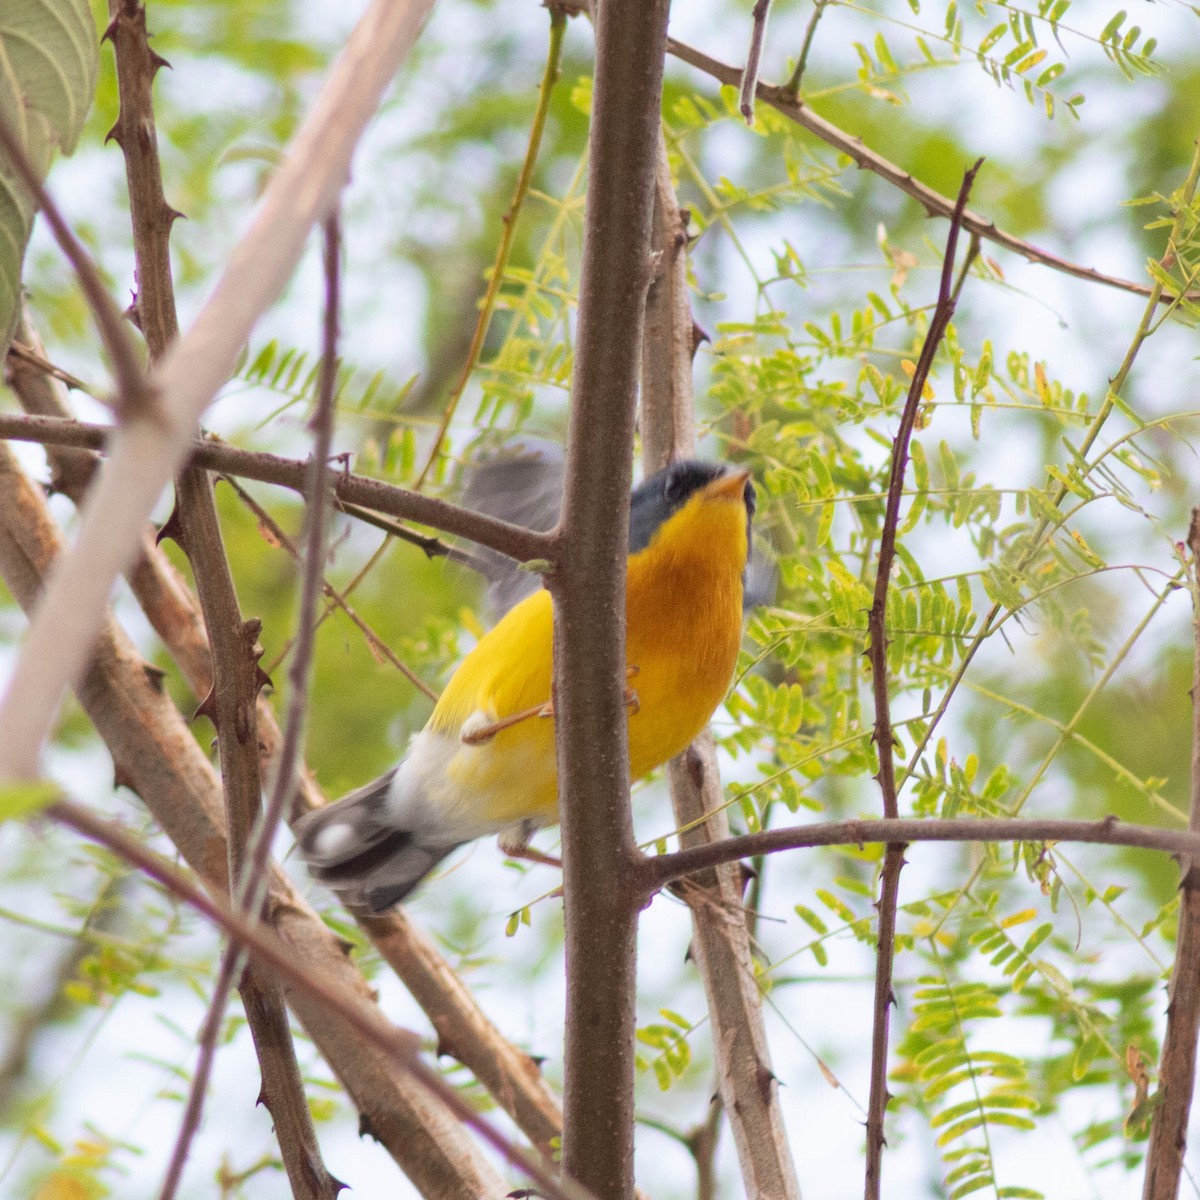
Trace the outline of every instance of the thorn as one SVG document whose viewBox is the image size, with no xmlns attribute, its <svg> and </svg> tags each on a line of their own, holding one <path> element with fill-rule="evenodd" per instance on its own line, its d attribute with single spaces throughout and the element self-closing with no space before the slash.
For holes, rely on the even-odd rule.
<svg viewBox="0 0 1200 1200">
<path fill-rule="evenodd" d="M 757 1080 L 761 1096 L 764 1103 L 769 1103 L 772 1085 L 778 1083 L 777 1078 L 769 1067 L 759 1061 L 756 1068 Z"/>
<path fill-rule="evenodd" d="M 136 292 L 131 293 L 131 302 L 121 315 L 127 320 L 136 328 L 141 332 L 140 312 L 138 306 L 138 300 Z"/>
<path fill-rule="evenodd" d="M 154 664 L 147 662 L 143 664 L 143 670 L 146 677 L 151 686 L 159 695 L 163 695 L 164 689 L 163 682 L 166 676 L 166 671 Z"/>
<path fill-rule="evenodd" d="M 118 146 L 122 146 L 120 130 L 120 119 L 118 118 L 106 133 L 102 144 L 107 145 L 109 141 L 117 142 Z"/>
<path fill-rule="evenodd" d="M 172 64 L 164 57 L 148 46 L 148 55 L 151 66 L 151 78 L 153 79 L 161 68 L 173 69 Z"/>
<path fill-rule="evenodd" d="M 215 685 L 208 693 L 192 715 L 192 722 L 204 716 L 216 727 L 217 723 L 217 704 Z"/>
<path fill-rule="evenodd" d="M 186 547 L 183 540 L 183 532 L 178 507 L 177 498 L 169 517 L 159 529 L 156 535 L 156 546 L 161 544 L 167 538 L 174 540 L 186 554 Z"/>
<path fill-rule="evenodd" d="M 113 784 L 114 788 L 119 788 L 123 787 L 139 795 L 135 786 L 133 776 L 122 767 L 122 765 L 114 760 Z"/>
<path fill-rule="evenodd" d="M 693 359 L 698 351 L 700 346 L 705 343 L 711 343 L 711 337 L 707 331 L 697 322 L 693 319 L 692 328 L 692 345 L 691 352 Z"/>
<path fill-rule="evenodd" d="M 269 1109 L 266 1098 L 265 1089 L 261 1088 L 256 1098 L 255 1107 L 261 1106 Z"/>
<path fill-rule="evenodd" d="M 359 1134 L 360 1138 L 369 1136 L 375 1141 L 380 1142 L 380 1138 L 376 1132 L 368 1115 L 360 1112 L 359 1119 Z"/>
<path fill-rule="evenodd" d="M 178 219 L 188 219 L 186 214 L 174 208 L 168 204 L 165 208 L 165 214 L 171 226 Z"/>
<path fill-rule="evenodd" d="M 266 671 L 256 665 L 255 688 L 256 694 L 264 688 L 269 688 L 273 690 L 273 681 Z"/>
<path fill-rule="evenodd" d="M 105 41 L 115 41 L 116 32 L 119 27 L 120 17 L 119 13 L 112 17 L 101 36 L 100 41 L 101 46 Z"/>
</svg>

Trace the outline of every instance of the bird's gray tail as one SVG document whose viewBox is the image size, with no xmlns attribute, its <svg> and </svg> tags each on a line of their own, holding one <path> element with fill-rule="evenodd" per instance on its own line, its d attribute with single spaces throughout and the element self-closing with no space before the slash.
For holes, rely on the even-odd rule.
<svg viewBox="0 0 1200 1200">
<path fill-rule="evenodd" d="M 299 848 L 313 877 L 336 892 L 348 907 L 377 914 L 401 901 L 460 843 L 433 845 L 422 841 L 416 832 L 388 824 L 387 798 L 394 771 L 337 801 L 303 816 L 294 826 Z"/>
</svg>

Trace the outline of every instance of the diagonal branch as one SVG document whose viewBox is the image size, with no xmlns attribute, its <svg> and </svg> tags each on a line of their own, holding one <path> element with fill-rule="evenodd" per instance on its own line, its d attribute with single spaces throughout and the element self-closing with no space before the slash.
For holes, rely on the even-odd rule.
<svg viewBox="0 0 1200 1200">
<path fill-rule="evenodd" d="M 919 203 L 929 215 L 950 218 L 954 212 L 955 201 L 929 188 L 900 167 L 864 145 L 862 141 L 817 114 L 788 88 L 759 82 L 756 91 L 757 97 L 850 159 L 861 169 L 870 170 Z M 1073 277 L 1142 296 L 1150 296 L 1155 289 L 1151 286 L 1108 275 L 1057 256 L 998 228 L 991 220 L 968 210 L 962 214 L 962 228 L 1028 260 Z M 722 62 L 687 44 L 668 38 L 668 52 L 723 84 L 737 87 L 743 77 L 740 69 Z M 1172 303 L 1177 297 L 1163 293 L 1161 303 Z M 1200 293 L 1188 293 L 1189 299 L 1200 299 Z"/>
<path fill-rule="evenodd" d="M 210 476 L 202 467 L 190 466 L 181 471 L 176 490 L 176 527 L 193 568 L 211 642 L 214 685 L 203 707 L 217 729 L 227 829 L 230 879 L 238 880 L 246 867 L 250 834 L 259 813 L 261 789 L 256 704 L 263 676 L 258 666 L 258 622 L 244 622 L 222 541 Z M 239 972 L 242 957 L 233 946 L 225 948 L 201 1036 L 201 1048 L 180 1127 L 161 1193 L 164 1200 L 175 1195 L 201 1114 L 229 993 L 238 985 L 262 1074 L 261 1098 L 270 1113 L 291 1189 L 298 1200 L 333 1200 L 340 1186 L 325 1167 L 316 1137 L 290 1030 L 284 995 L 276 979 L 254 964 Z M 148 45 L 145 8 L 139 0 L 109 0 L 110 22 L 106 34 L 114 46 L 119 94 L 118 116 L 110 135 L 123 150 L 133 232 L 137 287 L 133 313 L 155 363 L 159 363 L 178 333 L 169 244 L 170 231 L 178 215 L 166 201 L 158 152 L 152 86 L 163 61 Z"/>
<path fill-rule="evenodd" d="M 151 814 L 213 896 L 228 892 L 227 852 L 219 780 L 172 701 L 158 686 L 132 643 L 109 617 L 78 692 L 82 707 L 108 745 L 122 778 L 144 801 Z M 420 1190 L 472 1200 L 483 1194 L 498 1194 L 503 1185 L 460 1126 L 407 1075 L 359 1035 L 341 1012 L 330 1010 L 308 992 L 297 990 L 288 995 L 292 1008 L 357 1105 L 365 1127 L 381 1142 Z M 26 612 L 33 606 L 49 565 L 64 545 L 39 492 L 26 478 L 5 446 L 0 448 L 0 574 Z M 295 962 L 335 982 L 349 1005 L 379 1020 L 369 986 L 336 939 L 280 870 L 272 869 L 267 916 Z"/>
<path fill-rule="evenodd" d="M 0 708 L 0 724 L 7 732 L 0 750 L 0 778 L 28 778 L 37 774 L 42 743 L 55 717 L 64 691 L 82 677 L 90 650 L 104 622 L 105 605 L 117 575 L 133 561 L 147 518 L 172 473 L 183 462 L 200 416 L 231 373 L 240 348 L 260 314 L 278 294 L 301 255 L 310 227 L 328 213 L 346 178 L 355 145 L 391 77 L 417 37 L 432 0 L 374 0 L 351 35 L 322 92 L 268 188 L 256 216 L 234 252 L 227 269 L 187 334 L 174 345 L 151 380 L 162 397 L 154 421 L 132 418 L 114 434 L 110 461 L 91 495 L 74 546 L 55 565 Z"/>
<path fill-rule="evenodd" d="M 555 549 L 552 535 L 531 531 L 487 515 L 375 479 L 346 472 L 334 475 L 330 483 L 338 501 L 411 520 L 472 541 L 522 562 L 549 558 Z M 191 462 L 223 473 L 285 487 L 302 494 L 306 488 L 308 461 L 241 449 L 211 438 L 192 443 Z M 105 450 L 114 435 L 113 427 L 63 420 L 53 416 L 27 416 L 0 413 L 0 439 L 30 441 L 44 444 Z M 440 553 L 435 544 L 416 542 L 427 553 Z"/>
<path fill-rule="evenodd" d="M 1174 1200 L 1178 1196 L 1187 1142 L 1188 1122 L 1195 1085 L 1198 1035 L 1200 1031 L 1200 973 L 1196 972 L 1200 956 L 1200 858 L 1181 857 L 1182 889 L 1174 963 L 1168 990 L 1167 1020 L 1161 1059 L 1157 1104 L 1153 1112 L 1142 1200 Z M 1193 572 L 1192 587 L 1194 644 L 1192 758 L 1191 796 L 1188 831 L 1200 833 L 1200 509 L 1193 509 L 1188 537 Z"/>
<path fill-rule="evenodd" d="M 428 1016 L 438 1039 L 439 1052 L 451 1055 L 466 1066 L 537 1149 L 548 1155 L 562 1134 L 561 1106 L 532 1058 L 504 1038 L 428 936 L 400 910 L 359 920 L 373 944 Z M 131 589 L 179 666 L 198 700 L 208 695 L 212 687 L 211 661 L 203 624 L 186 584 L 150 536 L 144 555 L 130 575 Z M 269 701 L 259 695 L 257 721 L 264 759 L 269 764 L 277 758 L 283 735 Z M 297 814 L 310 811 L 326 802 L 309 771 L 302 771 L 296 796 Z M 30 398 L 34 384 L 47 378 L 34 370 L 16 375 L 23 405 Z M 65 417 L 68 412 L 63 398 L 50 389 L 45 398 L 52 412 Z M 58 420 L 56 426 L 76 429 L 75 422 Z"/>
<path fill-rule="evenodd" d="M 978 161 L 964 176 L 951 222 L 943 264 L 939 295 L 910 386 L 893 446 L 885 513 L 881 533 L 873 601 L 868 618 L 868 654 L 871 666 L 875 710 L 874 737 L 878 759 L 884 818 L 898 818 L 894 741 L 888 681 L 887 595 L 895 556 L 900 507 L 912 436 L 930 369 L 955 310 L 956 299 L 953 284 L 958 235 L 966 202 L 982 160 Z M 903 843 L 888 844 L 881 873 L 871 1055 L 870 1084 L 867 1123 L 866 1200 L 880 1200 L 884 1126 L 889 1096 L 887 1088 L 887 1063 L 891 1007 L 895 1004 L 892 980 L 900 876 L 904 861 Z M 972 246 L 962 277 L 974 256 Z"/>
</svg>

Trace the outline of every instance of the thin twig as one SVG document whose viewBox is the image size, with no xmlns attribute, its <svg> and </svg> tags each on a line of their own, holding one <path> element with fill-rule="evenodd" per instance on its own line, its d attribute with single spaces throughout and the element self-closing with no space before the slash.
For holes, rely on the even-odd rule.
<svg viewBox="0 0 1200 1200">
<path fill-rule="evenodd" d="M 421 1040 L 415 1033 L 390 1025 L 375 1008 L 348 1004 L 342 990 L 325 973 L 298 959 L 286 944 L 266 926 L 202 890 L 187 874 L 136 840 L 119 825 L 70 800 L 61 798 L 44 810 L 47 816 L 106 848 L 153 879 L 174 896 L 189 904 L 250 954 L 280 976 L 292 988 L 319 1002 L 326 1010 L 336 1013 L 348 1026 L 405 1071 L 454 1115 L 512 1164 L 530 1176 L 551 1200 L 595 1200 L 589 1192 L 569 1179 L 560 1178 L 550 1162 L 519 1147 L 478 1112 L 465 1097 L 419 1059 Z"/>
<path fill-rule="evenodd" d="M 1112 817 L 1096 822 L 1077 820 L 1030 818 L 901 818 L 895 819 L 865 818 L 774 829 L 645 859 L 636 869 L 637 886 L 646 894 L 653 894 L 673 881 L 728 862 L 797 849 L 824 846 L 883 844 L 912 845 L 927 842 L 988 844 L 1076 842 L 1085 844 L 1114 845 L 1179 855 L 1200 855 L 1200 834 L 1144 825 L 1124 824 Z"/>
<path fill-rule="evenodd" d="M 813 44 L 817 27 L 823 14 L 829 6 L 830 0 L 813 0 L 813 11 L 806 28 L 804 38 L 794 71 L 782 89 L 793 98 L 798 98 L 810 51 Z"/>
<path fill-rule="evenodd" d="M 0 147 L 14 171 L 44 217 L 52 233 L 75 272 L 112 364 L 116 387 L 114 410 L 123 419 L 156 418 L 154 389 L 148 380 L 132 338 L 117 305 L 108 292 L 90 256 L 76 237 L 39 177 L 8 117 L 0 112 Z"/>
<path fill-rule="evenodd" d="M 525 155 L 509 208 L 502 217 L 503 229 L 465 361 L 445 408 L 427 458 L 413 487 L 420 491 L 439 456 L 450 424 L 482 352 L 514 243 L 517 221 L 530 188 L 548 117 L 552 93 L 560 75 L 562 48 L 566 25 L 566 11 L 553 0 L 546 5 L 550 15 L 550 34 L 547 58 Z"/>
<path fill-rule="evenodd" d="M 328 537 L 329 498 L 328 493 L 329 461 L 333 432 L 340 292 L 340 230 L 336 213 L 327 218 L 323 229 L 326 290 L 321 368 L 315 410 L 310 425 L 314 435 L 308 493 L 307 526 L 294 653 L 289 672 L 290 698 L 283 739 L 270 798 L 251 843 L 249 874 L 243 882 L 243 905 L 246 911 L 257 911 L 257 900 L 265 888 L 271 845 L 281 820 L 291 807 L 301 760 L 313 663 L 313 648 L 317 603 L 321 590 Z"/>
<path fill-rule="evenodd" d="M 770 9 L 771 0 L 755 0 L 752 16 L 752 34 L 741 82 L 739 110 L 747 124 L 753 126 L 754 116 L 754 106 L 759 70 Z"/>
<path fill-rule="evenodd" d="M 435 703 L 439 694 L 426 683 L 392 651 L 390 647 L 327 579 L 323 578 L 321 584 L 322 593 L 331 603 L 331 608 L 341 610 L 362 633 L 374 655 L 385 658 L 403 674 L 405 678 Z M 277 542 L 297 563 L 302 561 L 301 551 L 269 512 L 244 488 L 232 476 L 222 475 L 223 479 L 232 487 L 239 498 L 250 510 L 272 539 Z M 340 511 L 354 510 L 351 515 L 367 511 L 338 504 Z M 296 648 L 293 640 L 283 653 Z M 274 665 L 267 667 L 267 674 L 273 674 Z M 319 617 L 313 631 L 321 622 Z"/>
<path fill-rule="evenodd" d="M 885 513 L 881 532 L 873 601 L 868 618 L 868 654 L 871 665 L 875 712 L 874 739 L 878 756 L 884 818 L 898 818 L 894 741 L 888 678 L 887 597 L 895 554 L 900 508 L 911 440 L 927 379 L 937 352 L 955 311 L 954 275 L 958 235 L 966 203 L 982 159 L 965 173 L 950 225 L 944 257 L 938 299 L 910 385 L 893 447 Z M 880 1199 L 884 1126 L 888 1102 L 887 1065 L 891 1008 L 895 1001 L 892 984 L 894 950 L 900 875 L 904 863 L 903 844 L 888 845 L 881 874 L 874 995 L 870 1080 L 867 1123 L 866 1200 Z M 969 258 L 961 278 L 966 277 Z"/>
<path fill-rule="evenodd" d="M 338 500 L 420 523 L 492 548 L 520 562 L 552 558 L 555 543 L 551 534 L 535 532 L 450 503 L 381 481 L 347 472 L 337 472 L 330 482 Z M 244 450 L 207 437 L 193 444 L 190 462 L 230 475 L 278 485 L 303 494 L 309 470 L 309 461 Z M 106 451 L 115 428 L 56 418 L 0 413 L 0 440 L 17 440 Z"/>
<path fill-rule="evenodd" d="M 929 215 L 950 218 L 956 202 L 921 183 L 903 169 L 867 147 L 861 141 L 820 116 L 790 93 L 787 88 L 759 82 L 756 91 L 757 97 L 849 158 L 859 167 L 873 172 L 919 203 Z M 1000 229 L 992 221 L 967 210 L 962 216 L 962 228 L 1034 262 L 1073 277 L 1143 296 L 1152 295 L 1154 287 L 1112 276 L 1078 265 L 1035 246 Z M 738 86 L 743 75 L 740 69 L 722 62 L 688 45 L 668 38 L 668 52 L 725 85 Z M 1170 303 L 1176 298 L 1159 290 L 1160 303 Z M 1200 292 L 1188 292 L 1188 299 L 1200 299 Z"/>
<path fill-rule="evenodd" d="M 358 138 L 421 28 L 433 0 L 373 0 L 351 35 L 321 94 L 268 187 L 250 225 L 191 329 L 173 346 L 152 381 L 160 390 L 159 420 L 126 422 L 114 436 L 110 467 L 99 475 L 72 546 L 54 566 L 0 706 L 0 724 L 6 735 L 0 746 L 0 778 L 29 778 L 37 775 L 42 745 L 67 688 L 80 680 L 104 619 L 105 605 L 117 576 L 134 560 L 149 514 L 170 477 L 186 457 L 199 418 L 233 370 L 238 353 L 256 320 L 280 292 L 301 254 L 311 226 L 328 214 L 345 179 Z"/>
<path fill-rule="evenodd" d="M 1167 1018 L 1160 1066 L 1158 1091 L 1154 1108 L 1146 1160 L 1143 1200 L 1174 1200 L 1178 1196 L 1184 1164 L 1190 1110 L 1194 1094 L 1198 1035 L 1200 1031 L 1200 975 L 1195 967 L 1200 960 L 1200 859 L 1182 856 L 1181 901 L 1173 967 L 1168 992 Z M 1191 557 L 1194 648 L 1192 696 L 1193 712 L 1189 832 L 1200 832 L 1200 509 L 1193 509 L 1187 542 Z"/>
</svg>

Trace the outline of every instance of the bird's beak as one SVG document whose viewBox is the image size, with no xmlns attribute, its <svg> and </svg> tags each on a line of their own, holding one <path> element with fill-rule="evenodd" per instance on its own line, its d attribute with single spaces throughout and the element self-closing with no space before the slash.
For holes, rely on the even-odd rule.
<svg viewBox="0 0 1200 1200">
<path fill-rule="evenodd" d="M 731 471 L 719 477 L 704 488 L 705 494 L 710 497 L 722 499 L 741 499 L 744 491 L 744 487 L 751 474 L 750 470 L 742 468 Z"/>
</svg>

